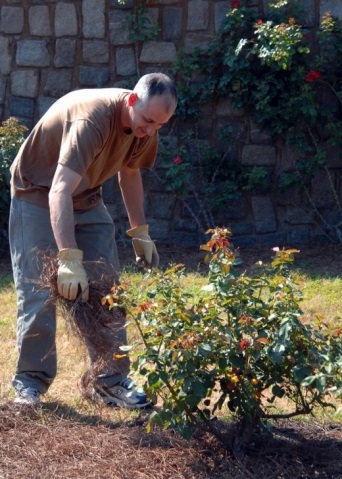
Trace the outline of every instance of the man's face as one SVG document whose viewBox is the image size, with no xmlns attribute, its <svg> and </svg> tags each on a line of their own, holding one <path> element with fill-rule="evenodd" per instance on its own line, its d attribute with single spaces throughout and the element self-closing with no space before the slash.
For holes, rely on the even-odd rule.
<svg viewBox="0 0 342 479">
<path fill-rule="evenodd" d="M 137 98 L 130 107 L 130 113 L 131 129 L 134 135 L 139 138 L 142 138 L 146 136 L 154 136 L 157 130 L 159 130 L 163 125 L 167 123 L 173 114 L 174 108 L 167 110 L 165 98 L 161 95 L 157 95 L 143 102 Z"/>
</svg>

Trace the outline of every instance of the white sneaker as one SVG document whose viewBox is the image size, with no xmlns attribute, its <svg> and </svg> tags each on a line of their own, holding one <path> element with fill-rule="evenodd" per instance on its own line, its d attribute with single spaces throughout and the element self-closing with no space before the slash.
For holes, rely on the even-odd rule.
<svg viewBox="0 0 342 479">
<path fill-rule="evenodd" d="M 137 390 L 135 384 L 131 379 L 127 378 L 113 385 L 112 386 L 107 378 L 107 385 L 102 381 L 98 381 L 95 385 L 95 393 L 98 398 L 100 397 L 102 401 L 110 406 L 117 406 L 130 409 L 143 409 L 152 407 L 153 403 L 147 399 L 146 394 L 142 391 Z"/>
<path fill-rule="evenodd" d="M 23 405 L 29 405 L 35 407 L 40 407 L 41 405 L 40 399 L 40 395 L 39 391 L 31 387 L 27 387 L 20 390 L 21 391 L 16 391 L 16 396 L 14 400 L 14 404 Z"/>
</svg>

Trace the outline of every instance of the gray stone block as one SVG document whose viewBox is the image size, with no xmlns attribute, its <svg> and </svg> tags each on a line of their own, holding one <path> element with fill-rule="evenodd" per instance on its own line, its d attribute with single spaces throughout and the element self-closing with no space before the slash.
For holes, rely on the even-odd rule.
<svg viewBox="0 0 342 479">
<path fill-rule="evenodd" d="M 178 218 L 176 220 L 174 224 L 174 228 L 175 232 L 180 232 L 193 233 L 197 232 L 197 225 L 195 221 L 191 221 Z"/>
<path fill-rule="evenodd" d="M 30 118 L 30 119 L 33 118 L 34 112 L 34 100 L 32 99 L 23 98 L 15 97 L 10 97 L 10 112 L 11 116 Z"/>
<path fill-rule="evenodd" d="M 127 12 L 118 10 L 112 11 L 114 12 L 109 12 L 108 17 L 109 31 L 111 44 L 115 45 L 119 45 L 132 44 L 134 40 L 130 40 L 130 33 L 128 29 L 127 20 Z"/>
<path fill-rule="evenodd" d="M 5 6 L 1 6 L 1 10 L 0 31 L 6 34 L 18 34 L 23 31 L 24 21 L 24 13 L 23 8 L 19 7 Z"/>
<path fill-rule="evenodd" d="M 208 28 L 209 22 L 209 0 L 188 0 L 188 11 L 187 30 L 189 31 L 204 30 Z"/>
<path fill-rule="evenodd" d="M 297 23 L 305 27 L 316 27 L 316 16 L 315 12 L 316 6 L 316 1 L 314 0 L 301 0 L 300 3 L 301 10 L 299 13 L 298 18 L 296 18 Z"/>
<path fill-rule="evenodd" d="M 219 116 L 240 117 L 244 116 L 244 111 L 241 109 L 234 109 L 232 106 L 231 99 L 222 97 L 218 99 L 218 101 L 216 109 L 216 114 Z"/>
<path fill-rule="evenodd" d="M 251 142 L 255 144 L 271 144 L 272 142 L 272 137 L 269 131 L 265 131 L 267 130 L 261 128 L 257 123 L 252 120 L 254 119 L 250 119 L 250 134 Z"/>
<path fill-rule="evenodd" d="M 336 190 L 336 186 L 334 185 L 335 177 L 335 173 L 330 171 L 329 176 L 325 170 L 320 170 L 316 174 L 312 180 L 311 185 L 311 192 L 310 192 L 313 203 L 318 209 L 323 208 L 328 208 L 333 206 L 336 202 L 335 198 L 334 189 Z"/>
<path fill-rule="evenodd" d="M 29 22 L 29 30 L 31 35 L 44 36 L 50 36 L 52 33 L 50 22 L 49 10 L 48 6 L 44 5 L 34 6 L 29 8 L 28 16 Z"/>
<path fill-rule="evenodd" d="M 74 36 L 78 34 L 77 14 L 76 13 L 75 5 L 67 3 L 61 2 L 57 2 L 55 12 L 55 20 L 54 24 L 55 32 L 56 37 L 69 36 Z"/>
<path fill-rule="evenodd" d="M 50 65 L 50 57 L 45 40 L 21 40 L 17 42 L 16 62 L 18 66 L 27 66 L 42 67 L 46 67 Z"/>
<path fill-rule="evenodd" d="M 212 41 L 214 36 L 210 33 L 202 32 L 201 33 L 195 32 L 190 32 L 185 35 L 183 47 L 185 53 L 189 54 L 193 53 L 196 48 L 204 52 L 208 50 L 208 46 Z"/>
<path fill-rule="evenodd" d="M 109 52 L 108 43 L 103 41 L 95 40 L 89 40 L 88 42 L 86 39 L 83 43 L 83 61 L 91 63 L 109 63 Z"/>
<path fill-rule="evenodd" d="M 301 152 L 295 148 L 289 145 L 284 145 L 282 149 L 281 150 L 280 162 L 278 166 L 279 171 L 282 172 L 287 172 L 294 171 L 296 163 L 302 156 Z"/>
<path fill-rule="evenodd" d="M 123 76 L 134 75 L 137 69 L 136 67 L 136 63 L 134 51 L 133 47 L 116 47 L 116 71 L 118 75 Z"/>
<path fill-rule="evenodd" d="M 149 41 L 144 43 L 141 52 L 140 61 L 146 63 L 173 63 L 176 59 L 177 51 L 174 43 L 168 42 Z"/>
<path fill-rule="evenodd" d="M 93 67 L 81 66 L 79 72 L 79 81 L 81 85 L 90 86 L 94 86 L 99 88 L 103 87 L 107 85 L 110 79 L 110 72 L 109 68 L 105 67 Z"/>
<path fill-rule="evenodd" d="M 150 192 L 161 192 L 165 191 L 165 185 L 164 168 L 155 168 L 151 170 L 151 173 L 149 182 L 149 186 Z"/>
<path fill-rule="evenodd" d="M 229 10 L 229 6 L 226 0 L 221 2 L 217 2 L 215 5 L 214 21 L 215 27 L 215 32 L 220 32 L 222 31 L 225 24 L 226 18 L 226 14 L 227 14 Z"/>
<path fill-rule="evenodd" d="M 33 98 L 37 95 L 38 90 L 38 86 L 39 76 L 37 70 L 19 70 L 12 72 L 10 77 L 11 93 L 12 95 L 17 96 Z"/>
<path fill-rule="evenodd" d="M 314 217 L 315 213 L 312 209 L 309 213 L 299 207 L 293 207 L 289 206 L 286 211 L 285 216 L 285 222 L 295 225 L 304 224 L 313 224 L 314 222 Z"/>
<path fill-rule="evenodd" d="M 197 199 L 193 197 L 186 197 L 182 203 L 181 208 L 181 217 L 188 220 L 191 219 L 191 221 L 195 220 L 194 216 L 198 218 L 201 214 L 201 205 L 199 204 Z"/>
<path fill-rule="evenodd" d="M 104 38 L 105 34 L 105 0 L 83 0 L 82 3 L 83 34 L 84 38 Z"/>
<path fill-rule="evenodd" d="M 0 36 L 0 72 L 1 75 L 8 75 L 11 71 L 11 66 L 12 58 L 10 52 L 9 38 L 4 37 Z"/>
<path fill-rule="evenodd" d="M 337 205 L 335 210 L 335 208 L 331 210 L 325 211 L 324 211 L 322 215 L 325 221 L 330 225 L 334 227 L 334 226 L 341 225 L 342 219 L 342 212 L 338 209 Z"/>
<path fill-rule="evenodd" d="M 326 148 L 326 153 L 327 155 L 326 160 L 326 164 L 329 169 L 332 168 L 341 168 L 342 164 L 341 155 L 342 155 L 341 148 L 340 146 L 332 146 Z"/>
<path fill-rule="evenodd" d="M 38 97 L 38 108 L 39 118 L 41 118 L 48 110 L 57 99 L 44 96 L 45 97 Z"/>
<path fill-rule="evenodd" d="M 170 41 L 181 38 L 182 31 L 183 11 L 181 8 L 171 7 L 166 7 L 163 12 L 163 39 L 166 41 Z"/>
<path fill-rule="evenodd" d="M 49 72 L 46 83 L 44 89 L 44 94 L 48 96 L 56 97 L 60 97 L 69 92 L 71 89 L 72 72 L 69 70 L 59 70 L 57 71 L 53 71 Z"/>
<path fill-rule="evenodd" d="M 270 197 L 262 196 L 256 196 L 251 198 L 251 203 L 254 221 L 256 232 L 261 234 L 275 232 L 277 229 L 277 224 L 275 212 L 272 202 Z"/>
<path fill-rule="evenodd" d="M 6 87 L 7 81 L 3 78 L 0 77 L 0 104 L 3 104 L 5 100 Z"/>
<path fill-rule="evenodd" d="M 57 68 L 66 67 L 73 67 L 75 63 L 75 49 L 76 45 L 75 40 L 66 38 L 60 38 L 56 40 L 56 53 L 54 57 L 54 64 Z"/>
<path fill-rule="evenodd" d="M 245 197 L 242 196 L 234 199 L 227 199 L 226 203 L 222 208 L 222 213 L 225 218 L 225 222 L 233 220 L 241 220 L 247 217 L 248 207 L 247 202 Z"/>
<path fill-rule="evenodd" d="M 154 241 L 161 241 L 165 242 L 165 241 L 169 240 L 170 236 L 169 227 L 169 222 L 166 220 L 162 220 L 160 219 L 156 220 L 149 218 L 148 217 L 147 221 L 149 225 L 149 233 L 151 237 L 152 237 Z M 158 249 L 158 245 L 157 243 L 157 247 Z"/>
<path fill-rule="evenodd" d="M 281 174 L 278 180 L 277 193 L 277 200 L 278 204 L 282 206 L 301 205 L 305 205 L 306 198 L 303 192 L 299 188 L 294 186 L 284 189 L 284 190 L 279 188 L 279 184 L 281 184 L 282 180 L 282 176 Z"/>
<path fill-rule="evenodd" d="M 152 211 L 153 218 L 171 219 L 175 202 L 175 198 L 172 196 L 163 194 L 165 195 L 153 195 L 153 197 L 150 197 L 150 202 L 151 206 L 150 206 L 149 210 Z"/>
<path fill-rule="evenodd" d="M 148 33 L 150 28 L 154 28 L 155 26 L 158 30 L 159 28 L 158 22 L 159 18 L 159 9 L 157 8 L 153 8 L 149 7 L 146 11 L 144 15 L 147 21 L 146 22 L 146 26 L 145 30 L 143 30 L 147 35 Z"/>
<path fill-rule="evenodd" d="M 251 165 L 255 166 L 260 165 L 274 165 L 276 161 L 276 152 L 275 147 L 271 146 L 261 145 L 245 145 L 242 150 L 241 165 Z"/>
</svg>

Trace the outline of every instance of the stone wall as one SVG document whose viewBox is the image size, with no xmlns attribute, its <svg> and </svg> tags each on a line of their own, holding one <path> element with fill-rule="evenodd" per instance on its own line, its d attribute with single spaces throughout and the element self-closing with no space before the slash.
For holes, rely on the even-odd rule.
<svg viewBox="0 0 342 479">
<path fill-rule="evenodd" d="M 149 2 L 148 15 L 151 21 L 159 26 L 158 39 L 134 43 L 130 38 L 126 20 L 136 2 L 128 0 L 123 7 L 115 0 L 43 0 L 2 0 L 0 10 L 0 121 L 14 116 L 31 128 L 57 98 L 74 89 L 113 86 L 132 87 L 138 76 L 156 70 L 172 74 L 172 64 L 180 47 L 190 52 L 207 44 L 220 29 L 230 2 L 219 0 L 162 0 Z M 293 152 L 274 145 L 266 133 L 259 131 L 253 120 L 241 112 L 233 110 L 225 99 L 205 110 L 203 120 L 197 125 L 199 137 L 204 141 L 212 136 L 213 130 L 220 124 L 232 125 L 238 138 L 235 154 L 241 165 L 248 167 L 256 165 L 265 167 L 268 172 L 268 185 L 261 191 L 240 195 L 228 200 L 223 214 L 218 220 L 232 229 L 236 243 L 243 245 L 261 243 L 280 246 L 289 244 L 308 243 L 326 238 L 321 218 L 334 226 L 342 220 L 330 182 L 340 197 L 342 184 L 340 151 L 332 151 L 329 160 L 330 177 L 322 170 L 313 182 L 312 193 L 319 210 L 320 218 L 302 193 L 296 191 L 289 194 L 280 193 L 277 187 L 279 175 L 293 167 Z M 144 172 L 146 199 L 146 213 L 153 237 L 162 243 L 185 243 L 198 245 L 203 232 L 186 207 L 166 191 L 159 179 L 165 173 L 158 158 L 155 172 Z M 301 23 L 310 28 L 316 27 L 322 14 L 327 11 L 342 19 L 342 3 L 335 0 L 302 0 L 303 10 Z M 119 237 L 123 238 L 128 224 L 115 178 L 104 185 L 105 200 L 118 227 Z M 258 9 L 261 15 L 267 10 L 268 0 L 250 0 L 250 7 Z M 177 146 L 177 135 L 168 126 L 161 131 L 162 136 L 171 136 Z"/>
</svg>

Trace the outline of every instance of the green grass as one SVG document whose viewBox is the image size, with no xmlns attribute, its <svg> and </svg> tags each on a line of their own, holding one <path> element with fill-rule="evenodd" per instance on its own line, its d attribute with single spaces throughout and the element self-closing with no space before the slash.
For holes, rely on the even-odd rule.
<svg viewBox="0 0 342 479">
<path fill-rule="evenodd" d="M 48 393 L 46 400 L 52 403 L 62 404 L 69 411 L 78 411 L 91 417 L 98 414 L 96 407 L 80 399 L 79 382 L 81 377 L 87 366 L 87 356 L 85 348 L 81 345 L 78 340 L 69 334 L 63 319 L 59 317 L 57 331 L 58 375 Z M 303 312 L 303 319 L 316 325 L 323 321 L 333 329 L 342 327 L 342 307 L 340 298 L 342 285 L 342 279 L 334 277 L 320 277 L 297 273 L 296 276 L 299 287 L 303 294 L 301 305 Z M 15 367 L 17 354 L 16 347 L 16 296 L 11 274 L 7 273 L 0 273 L 0 342 L 2 346 L 0 350 L 0 400 L 13 397 L 13 392 L 11 386 L 11 380 Z M 186 273 L 181 280 L 184 288 L 191 293 L 201 295 L 201 287 L 207 283 L 207 278 L 197 273 Z M 140 288 L 142 283 L 149 280 L 142 273 L 130 270 L 124 270 L 122 277 L 122 282 L 128 282 L 131 288 Z M 132 420 L 132 413 L 127 411 L 107 410 L 107 412 L 100 412 L 113 421 Z M 329 418 L 333 416 L 333 412 L 328 410 L 326 412 Z M 129 336 L 135 336 L 134 329 Z M 323 417 L 321 412 L 318 417 Z M 135 325 L 131 325 L 132 330 Z"/>
<path fill-rule="evenodd" d="M 328 324 L 330 329 L 342 328 L 342 303 L 341 299 L 342 283 L 342 278 L 332 277 L 313 277 L 306 275 L 301 275 L 298 278 L 300 288 L 303 294 L 303 298 L 300 304 L 304 314 L 305 321 L 308 321 L 317 326 L 322 321 Z"/>
</svg>

